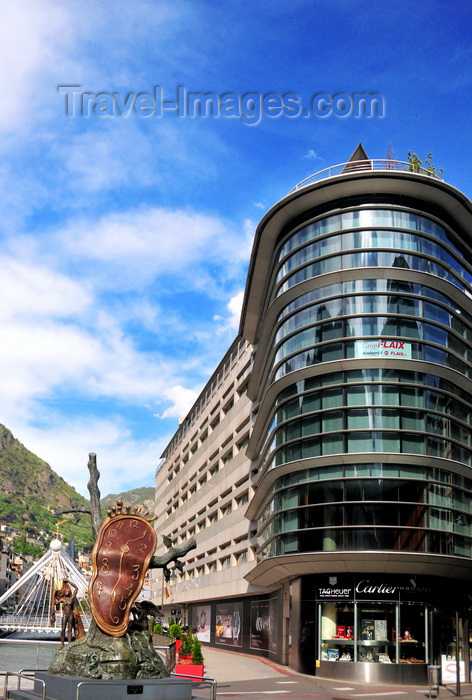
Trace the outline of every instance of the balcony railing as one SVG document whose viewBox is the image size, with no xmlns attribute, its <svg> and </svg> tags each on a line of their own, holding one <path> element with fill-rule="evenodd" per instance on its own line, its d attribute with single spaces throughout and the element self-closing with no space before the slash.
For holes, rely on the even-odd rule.
<svg viewBox="0 0 472 700">
<path fill-rule="evenodd" d="M 405 171 L 412 172 L 443 181 L 433 172 L 423 167 L 407 162 L 387 159 L 365 159 L 354 161 L 350 161 L 331 166 L 315 173 L 306 178 L 296 185 L 290 192 L 294 192 L 306 186 L 318 181 L 340 175 L 347 174 L 358 171 L 386 171 Z"/>
</svg>

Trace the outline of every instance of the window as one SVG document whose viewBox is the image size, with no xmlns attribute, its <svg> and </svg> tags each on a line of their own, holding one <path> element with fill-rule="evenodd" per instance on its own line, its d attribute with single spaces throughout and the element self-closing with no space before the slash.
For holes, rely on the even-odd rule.
<svg viewBox="0 0 472 700">
<path fill-rule="evenodd" d="M 235 554 L 235 560 L 237 565 L 240 565 L 248 561 L 248 553 L 246 549 L 242 551 Z"/>
<path fill-rule="evenodd" d="M 226 415 L 234 405 L 234 398 L 230 398 L 232 399 L 223 407 L 223 413 Z"/>
<path fill-rule="evenodd" d="M 249 500 L 249 496 L 247 491 L 237 498 L 236 499 L 236 505 L 238 508 L 243 506 L 247 504 Z"/>
<path fill-rule="evenodd" d="M 249 441 L 249 435 L 246 435 L 237 445 L 237 450 L 240 451 L 242 450 L 248 445 Z"/>
<path fill-rule="evenodd" d="M 230 451 L 225 454 L 222 458 L 222 462 L 224 466 L 225 465 L 231 460 L 233 456 L 232 452 L 232 448 Z"/>
</svg>

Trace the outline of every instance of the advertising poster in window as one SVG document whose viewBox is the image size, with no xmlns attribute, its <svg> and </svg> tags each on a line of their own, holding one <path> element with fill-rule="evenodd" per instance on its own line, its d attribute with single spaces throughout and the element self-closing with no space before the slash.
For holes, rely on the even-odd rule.
<svg viewBox="0 0 472 700">
<path fill-rule="evenodd" d="M 238 603 L 228 604 L 220 604 L 216 606 L 216 617 L 215 642 L 222 645 L 240 647 L 242 646 L 242 603 Z"/>
<path fill-rule="evenodd" d="M 251 618 L 250 649 L 277 651 L 277 599 L 273 598 L 268 601 L 251 601 Z"/>
<path fill-rule="evenodd" d="M 277 613 L 277 598 L 271 598 L 269 601 L 269 650 L 273 652 L 277 652 L 277 637 L 278 627 L 277 622 L 278 618 Z"/>
<path fill-rule="evenodd" d="M 192 613 L 192 619 L 191 626 L 200 642 L 210 642 L 211 620 L 211 606 L 194 606 Z"/>
</svg>

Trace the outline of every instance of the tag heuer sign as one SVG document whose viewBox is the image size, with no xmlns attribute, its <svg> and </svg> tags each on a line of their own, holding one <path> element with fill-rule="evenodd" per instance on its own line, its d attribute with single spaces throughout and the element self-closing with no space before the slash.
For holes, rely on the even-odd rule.
<svg viewBox="0 0 472 700">
<path fill-rule="evenodd" d="M 318 599 L 348 599 L 353 597 L 353 591 L 352 587 L 328 586 L 318 586 Z"/>
<path fill-rule="evenodd" d="M 111 512 L 100 528 L 92 554 L 92 564 L 93 572 L 89 587 L 89 600 L 92 613 L 95 621 L 102 631 L 114 637 L 121 636 L 127 631 L 130 609 L 141 590 L 146 572 L 156 547 L 157 539 L 156 532 L 148 520 L 137 513 L 122 513 L 120 507 Z"/>
<path fill-rule="evenodd" d="M 411 359 L 412 355 L 411 344 L 405 341 L 385 337 L 381 339 L 373 339 L 359 340 L 355 341 L 355 358 L 382 358 Z"/>
</svg>

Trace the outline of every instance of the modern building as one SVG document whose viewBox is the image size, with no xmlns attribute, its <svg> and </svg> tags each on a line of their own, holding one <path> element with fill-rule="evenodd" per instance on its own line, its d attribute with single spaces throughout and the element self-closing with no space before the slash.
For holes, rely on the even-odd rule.
<svg viewBox="0 0 472 700">
<path fill-rule="evenodd" d="M 184 570 L 168 587 L 171 608 L 184 610 L 188 621 L 208 643 L 263 654 L 305 672 L 346 679 L 398 681 L 408 683 L 425 681 L 428 663 L 442 664 L 443 678 L 455 673 L 457 657 L 465 679 L 469 680 L 470 583 L 472 579 L 472 308 L 472 202 L 432 172 L 389 160 L 370 160 L 360 144 L 348 163 L 329 168 L 304 181 L 268 211 L 257 228 L 243 306 L 240 334 L 166 450 L 157 477 L 158 529 L 179 542 L 196 533 L 198 546 L 187 558 Z"/>
</svg>

